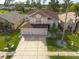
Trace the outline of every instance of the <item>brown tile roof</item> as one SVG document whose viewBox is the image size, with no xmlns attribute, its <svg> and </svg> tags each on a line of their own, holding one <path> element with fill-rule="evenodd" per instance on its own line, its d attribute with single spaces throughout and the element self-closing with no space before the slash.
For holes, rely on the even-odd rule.
<svg viewBox="0 0 79 59">
<path fill-rule="evenodd" d="M 0 17 L 8 21 L 9 22 L 14 24 L 18 21 L 22 20 L 23 18 L 22 14 L 21 16 L 17 11 L 13 11 L 7 14 L 0 14 Z"/>
<path fill-rule="evenodd" d="M 67 23 L 70 22 L 72 21 L 70 20 L 75 21 L 75 13 L 73 12 L 68 12 L 67 18 L 66 21 Z M 59 19 L 63 22 L 65 22 L 66 13 L 59 15 Z"/>
<path fill-rule="evenodd" d="M 47 9 L 35 9 L 31 10 L 31 11 L 27 13 L 27 15 L 31 15 L 34 14 L 32 15 L 39 13 L 45 16 L 50 18 L 54 18 L 58 20 L 59 20 L 58 14 L 55 12 L 51 11 Z M 36 12 L 36 13 L 35 14 L 35 12 Z"/>
<path fill-rule="evenodd" d="M 48 24 L 33 24 L 25 23 L 25 24 L 20 27 L 22 28 L 48 28 Z"/>
</svg>

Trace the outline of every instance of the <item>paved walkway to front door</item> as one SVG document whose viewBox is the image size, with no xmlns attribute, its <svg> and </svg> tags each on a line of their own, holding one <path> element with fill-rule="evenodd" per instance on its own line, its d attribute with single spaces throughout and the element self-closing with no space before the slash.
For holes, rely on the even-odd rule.
<svg viewBox="0 0 79 59">
<path fill-rule="evenodd" d="M 14 59 L 49 59 L 48 55 L 47 54 L 47 49 L 46 42 L 46 38 L 44 37 L 22 37 L 22 38 L 17 49 L 15 55 L 11 58 Z"/>
</svg>

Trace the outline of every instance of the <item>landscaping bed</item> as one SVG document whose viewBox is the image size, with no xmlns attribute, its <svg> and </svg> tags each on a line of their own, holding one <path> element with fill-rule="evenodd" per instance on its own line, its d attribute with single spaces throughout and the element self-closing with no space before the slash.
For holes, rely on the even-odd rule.
<svg viewBox="0 0 79 59">
<path fill-rule="evenodd" d="M 19 34 L 20 36 L 20 30 L 16 30 L 15 33 L 12 33 L 0 34 L 0 51 L 11 51 L 9 52 L 14 51 L 15 51 L 19 43 L 20 39 Z M 7 47 L 7 43 L 11 44 L 9 45 L 14 45 L 14 48 L 8 50 L 4 48 Z M 9 41 L 7 42 L 6 43 L 5 38 L 7 35 L 11 37 Z"/>
<path fill-rule="evenodd" d="M 53 38 L 47 38 L 46 41 L 47 41 L 47 45 L 48 51 L 69 51 L 69 48 L 65 47 L 67 48 L 64 48 L 57 46 L 56 41 L 58 40 L 55 38 L 51 39 Z"/>
<path fill-rule="evenodd" d="M 66 32 L 65 34 L 65 38 L 63 39 L 67 42 L 67 46 L 65 47 L 61 47 L 57 46 L 56 42 L 58 41 L 56 40 L 61 40 L 62 38 L 62 34 L 56 34 L 56 38 L 52 38 L 50 37 L 46 39 L 47 43 L 48 51 L 79 51 L 79 32 L 72 33 L 70 32 Z M 51 32 L 52 33 L 56 33 L 58 32 L 53 32 L 53 28 Z"/>
<path fill-rule="evenodd" d="M 50 59 L 79 59 L 79 56 L 50 56 Z"/>
</svg>

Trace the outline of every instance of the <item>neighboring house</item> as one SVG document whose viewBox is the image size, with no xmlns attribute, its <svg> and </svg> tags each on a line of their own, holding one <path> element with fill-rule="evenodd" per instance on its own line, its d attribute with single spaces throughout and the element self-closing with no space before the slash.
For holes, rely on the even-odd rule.
<svg viewBox="0 0 79 59">
<path fill-rule="evenodd" d="M 79 29 L 79 18 L 78 16 L 76 21 L 75 17 L 75 13 L 73 12 L 68 12 L 67 19 L 66 18 L 66 23 L 65 30 L 67 30 L 74 31 L 76 28 Z M 66 13 L 59 15 L 59 22 L 62 27 L 64 27 L 65 20 L 66 14 Z"/>
<path fill-rule="evenodd" d="M 48 32 L 48 28 L 53 27 L 54 24 L 57 28 L 58 27 L 58 23 L 59 19 L 57 14 L 54 12 L 44 9 L 35 9 L 29 12 L 28 13 L 25 18 L 27 18 L 25 20 L 26 22 L 22 25 L 21 30 L 22 35 L 37 35 L 37 36 L 39 35 L 42 36 L 40 35 L 44 36 L 42 35 L 46 36 Z"/>
<path fill-rule="evenodd" d="M 18 12 L 14 11 L 12 12 L 11 12 L 7 14 L 0 14 L 0 29 L 2 29 L 1 32 L 4 28 L 4 30 L 8 30 L 9 32 L 10 29 L 14 30 L 18 28 L 24 21 L 23 15 L 22 17 L 19 13 L 18 15 Z"/>
</svg>

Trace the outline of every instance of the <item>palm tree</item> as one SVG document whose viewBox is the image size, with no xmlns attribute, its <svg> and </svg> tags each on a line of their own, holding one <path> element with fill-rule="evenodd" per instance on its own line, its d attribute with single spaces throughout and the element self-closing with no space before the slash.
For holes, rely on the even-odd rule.
<svg viewBox="0 0 79 59">
<path fill-rule="evenodd" d="M 4 5 L 7 6 L 12 2 L 16 0 L 5 0 Z"/>
<path fill-rule="evenodd" d="M 63 0 L 65 4 L 66 10 L 65 22 L 64 25 L 62 37 L 62 41 L 64 39 L 65 33 L 66 22 L 68 13 L 69 4 L 70 0 Z"/>
</svg>

